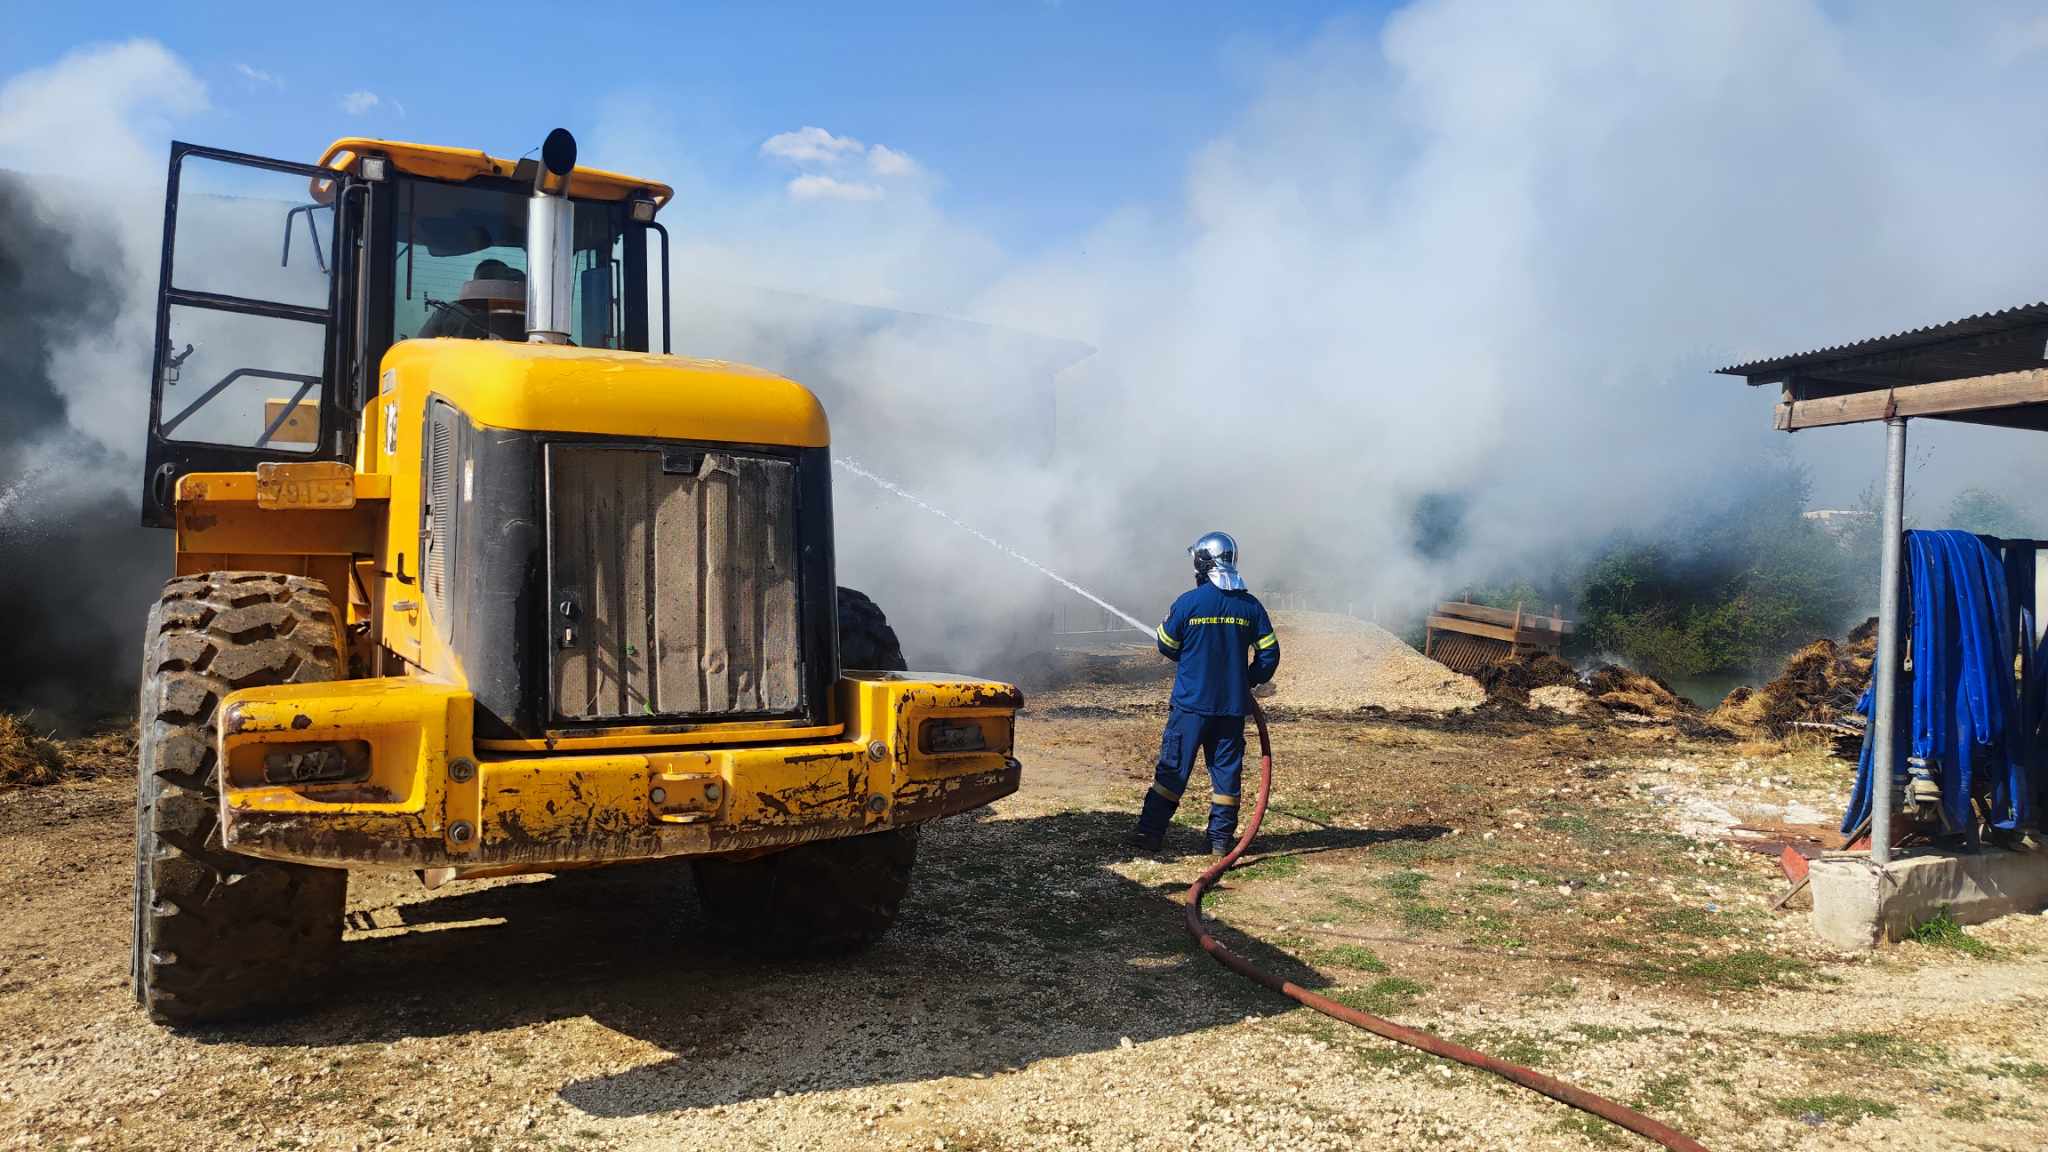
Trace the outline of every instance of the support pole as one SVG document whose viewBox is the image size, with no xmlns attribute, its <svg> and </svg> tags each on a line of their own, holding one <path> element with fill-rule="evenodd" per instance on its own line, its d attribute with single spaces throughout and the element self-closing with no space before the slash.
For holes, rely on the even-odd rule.
<svg viewBox="0 0 2048 1152">
<path fill-rule="evenodd" d="M 1875 667 L 1875 700 L 1872 720 L 1874 739 L 1871 790 L 1872 861 L 1881 867 L 1890 861 L 1894 779 L 1897 770 L 1895 732 L 1898 676 L 1901 664 L 1901 606 L 1904 481 L 1906 453 L 1906 418 L 1893 416 L 1885 421 L 1887 442 L 1886 479 L 1882 519 L 1879 628 Z"/>
</svg>

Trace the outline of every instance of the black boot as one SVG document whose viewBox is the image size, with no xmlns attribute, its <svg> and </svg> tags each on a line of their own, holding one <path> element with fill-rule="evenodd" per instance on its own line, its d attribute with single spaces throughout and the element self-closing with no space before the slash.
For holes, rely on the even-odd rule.
<svg viewBox="0 0 2048 1152">
<path fill-rule="evenodd" d="M 1148 853 L 1156 853 L 1161 851 L 1163 843 L 1163 835 L 1149 835 L 1140 830 L 1135 830 L 1127 837 L 1125 842 L 1128 846 L 1136 848 Z"/>
<path fill-rule="evenodd" d="M 1213 826 L 1208 830 L 1211 856 L 1217 856 L 1227 855 L 1238 841 L 1238 830 L 1234 825 L 1219 838 Z"/>
</svg>

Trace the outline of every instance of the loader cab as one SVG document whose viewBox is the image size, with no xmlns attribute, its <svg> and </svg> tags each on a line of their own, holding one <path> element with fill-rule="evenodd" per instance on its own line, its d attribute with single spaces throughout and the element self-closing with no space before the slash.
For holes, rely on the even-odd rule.
<svg viewBox="0 0 2048 1152">
<path fill-rule="evenodd" d="M 178 478 L 190 472 L 249 472 L 265 461 L 355 460 L 361 410 L 378 392 L 378 364 L 394 342 L 417 338 L 526 340 L 526 209 L 537 161 L 499 159 L 477 151 L 354 138 L 337 141 L 312 165 L 173 142 L 168 176 L 142 510 L 145 525 L 171 527 Z M 661 310 L 660 350 L 667 351 L 667 233 L 653 218 L 672 193 L 657 183 L 579 167 L 567 180 L 573 206 L 573 344 L 631 351 L 650 351 L 650 317 Z M 660 300 L 650 303 L 650 265 L 658 259 Z"/>
</svg>

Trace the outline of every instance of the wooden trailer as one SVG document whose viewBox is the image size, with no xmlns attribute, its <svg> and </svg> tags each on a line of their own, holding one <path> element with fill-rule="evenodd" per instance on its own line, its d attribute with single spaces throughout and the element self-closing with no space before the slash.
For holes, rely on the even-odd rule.
<svg viewBox="0 0 2048 1152">
<path fill-rule="evenodd" d="M 1560 609 L 1554 605 L 1549 615 L 1527 613 L 1519 602 L 1513 610 L 1494 608 L 1463 600 L 1441 602 L 1427 619 L 1424 653 L 1462 674 L 1474 675 L 1509 655 L 1543 653 L 1560 655 L 1564 637 L 1574 629 L 1573 623 L 1562 618 Z"/>
</svg>

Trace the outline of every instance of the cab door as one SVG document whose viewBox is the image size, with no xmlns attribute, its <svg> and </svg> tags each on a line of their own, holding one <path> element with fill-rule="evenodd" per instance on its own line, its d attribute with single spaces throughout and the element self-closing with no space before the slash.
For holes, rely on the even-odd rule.
<svg viewBox="0 0 2048 1152">
<path fill-rule="evenodd" d="M 265 461 L 353 459 L 353 416 L 341 408 L 341 326 L 334 321 L 351 287 L 336 257 L 352 249 L 337 237 L 337 223 L 347 228 L 350 193 L 362 187 L 331 169 L 173 142 L 168 173 L 142 511 L 145 525 L 172 526 L 177 479 L 190 472 L 248 471 Z"/>
</svg>

